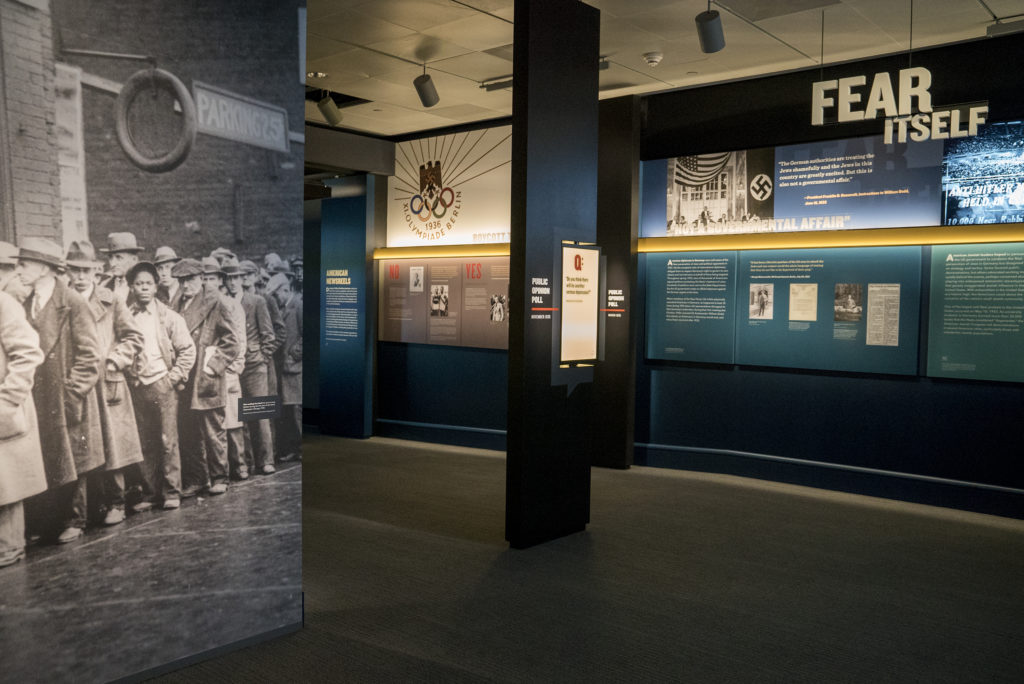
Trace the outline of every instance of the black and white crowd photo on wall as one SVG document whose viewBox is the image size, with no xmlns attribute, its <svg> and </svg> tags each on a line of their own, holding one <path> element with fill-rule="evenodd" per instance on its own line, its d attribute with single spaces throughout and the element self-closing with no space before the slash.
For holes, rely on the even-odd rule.
<svg viewBox="0 0 1024 684">
<path fill-rule="evenodd" d="M 300 196 L 303 150 L 302 73 L 304 0 L 105 2 L 97 0 L 0 0 L 0 682 L 33 680 L 43 659 L 53 679 L 106 682 L 301 621 L 302 218 Z"/>
</svg>

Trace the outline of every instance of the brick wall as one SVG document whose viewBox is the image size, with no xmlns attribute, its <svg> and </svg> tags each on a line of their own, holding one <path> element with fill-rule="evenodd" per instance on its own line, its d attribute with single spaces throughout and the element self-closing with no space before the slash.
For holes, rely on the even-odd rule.
<svg viewBox="0 0 1024 684">
<path fill-rule="evenodd" d="M 59 180 L 53 106 L 54 96 L 54 67 L 51 17 L 45 3 L 31 3 L 37 7 L 14 0 L 0 0 L 0 45 L 3 68 L 3 101 L 0 114 L 6 114 L 5 125 L 0 127 L 7 139 L 0 141 L 0 153 L 6 156 L 5 169 L 9 174 L 3 194 L 3 201 L 13 204 L 14 231 L 6 226 L 4 239 L 19 240 L 30 235 L 60 240 Z"/>
<path fill-rule="evenodd" d="M 148 252 L 165 243 L 187 256 L 208 253 L 217 246 L 227 246 L 244 257 L 257 257 L 272 250 L 286 257 L 301 254 L 303 146 L 293 142 L 287 154 L 200 134 L 187 160 L 174 171 L 156 174 L 140 170 L 131 163 L 120 148 L 115 133 L 114 94 L 89 86 L 83 88 L 84 125 L 89 222 L 92 240 L 100 247 L 110 232 L 131 230 Z M 297 8 L 305 3 L 300 0 L 214 0 L 204 3 L 181 0 L 149 0 L 145 2 L 88 0 L 54 0 L 53 8 L 58 44 L 72 48 L 152 55 L 160 68 L 174 73 L 191 90 L 193 79 L 287 109 L 289 130 L 303 131 L 303 91 L 298 72 Z M 85 72 L 121 83 L 145 64 L 125 60 L 65 55 L 62 61 L 80 66 Z M 141 126 L 155 146 L 175 137 L 176 118 L 163 111 Z"/>
</svg>

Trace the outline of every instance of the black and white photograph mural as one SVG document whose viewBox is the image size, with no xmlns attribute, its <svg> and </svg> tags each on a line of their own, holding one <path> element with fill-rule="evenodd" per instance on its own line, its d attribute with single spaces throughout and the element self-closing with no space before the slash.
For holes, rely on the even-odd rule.
<svg viewBox="0 0 1024 684">
<path fill-rule="evenodd" d="M 113 681 L 246 639 L 298 627 L 301 622 L 302 207 L 303 99 L 300 47 L 305 0 L 219 0 L 215 2 L 66 0 L 0 0 L 0 681 Z"/>
</svg>

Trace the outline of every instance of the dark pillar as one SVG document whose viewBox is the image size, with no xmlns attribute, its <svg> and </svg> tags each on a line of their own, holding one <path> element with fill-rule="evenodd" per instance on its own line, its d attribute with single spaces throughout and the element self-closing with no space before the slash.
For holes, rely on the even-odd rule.
<svg viewBox="0 0 1024 684">
<path fill-rule="evenodd" d="M 320 382 L 320 431 L 325 434 L 347 437 L 364 438 L 372 434 L 372 400 L 374 345 L 373 313 L 366 303 L 372 301 L 373 284 L 373 184 L 369 184 L 361 195 L 324 200 L 321 205 L 320 278 L 320 378 L 307 380 Z"/>
<path fill-rule="evenodd" d="M 592 459 L 592 465 L 626 469 L 633 463 L 635 398 L 635 329 L 632 323 L 632 285 L 636 280 L 639 197 L 639 162 L 640 114 L 638 97 L 631 96 L 600 102 L 597 221 L 597 241 L 606 260 L 606 281 L 601 301 L 604 312 L 604 358 L 594 369 L 595 402 L 594 413 L 595 446 Z"/>
<path fill-rule="evenodd" d="M 599 11 L 576 0 L 517 0 L 515 5 L 511 243 L 511 311 L 509 341 L 509 399 L 506 518 L 506 538 L 514 548 L 522 548 L 586 529 L 589 517 L 592 380 L 592 368 L 559 368 L 559 319 L 562 240 L 590 242 L 596 241 L 598 102 Z"/>
</svg>

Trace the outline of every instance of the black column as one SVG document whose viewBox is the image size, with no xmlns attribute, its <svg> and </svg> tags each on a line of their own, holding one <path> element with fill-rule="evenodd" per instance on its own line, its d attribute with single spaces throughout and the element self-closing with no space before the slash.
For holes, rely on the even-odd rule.
<svg viewBox="0 0 1024 684">
<path fill-rule="evenodd" d="M 633 463 L 635 399 L 635 327 L 631 321 L 631 304 L 632 286 L 636 279 L 639 202 L 639 164 L 640 114 L 638 97 L 631 96 L 600 102 L 599 170 L 597 210 L 597 240 L 606 259 L 606 280 L 603 288 L 604 354 L 594 373 L 595 394 L 594 417 L 595 442 L 592 460 L 593 465 L 626 469 Z"/>
<path fill-rule="evenodd" d="M 592 379 L 592 368 L 559 368 L 560 249 L 562 241 L 596 241 L 598 105 L 599 11 L 576 0 L 517 0 L 515 4 L 511 248 L 509 363 L 509 398 L 506 519 L 506 538 L 514 548 L 522 548 L 585 529 L 589 516 Z"/>
</svg>

